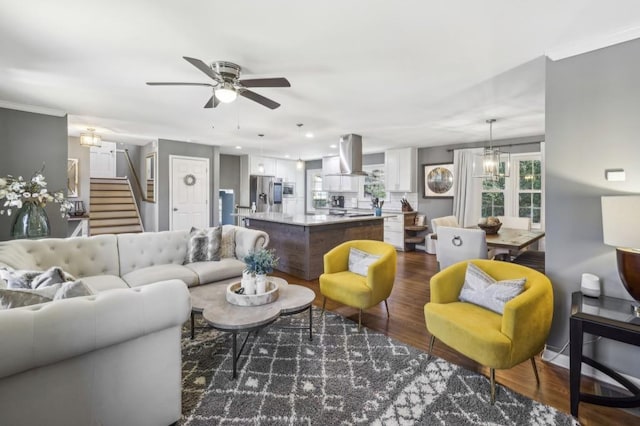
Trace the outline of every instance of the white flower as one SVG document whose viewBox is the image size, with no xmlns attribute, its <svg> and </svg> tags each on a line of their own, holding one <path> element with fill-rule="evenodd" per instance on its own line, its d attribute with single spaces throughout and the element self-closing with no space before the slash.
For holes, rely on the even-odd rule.
<svg viewBox="0 0 640 426">
<path fill-rule="evenodd" d="M 7 180 L 4 178 L 0 178 L 0 188 L 4 188 L 7 184 Z"/>
<path fill-rule="evenodd" d="M 33 195 L 32 194 L 28 192 L 24 192 L 23 194 L 22 192 L 22 196 L 25 198 L 29 198 Z"/>
</svg>

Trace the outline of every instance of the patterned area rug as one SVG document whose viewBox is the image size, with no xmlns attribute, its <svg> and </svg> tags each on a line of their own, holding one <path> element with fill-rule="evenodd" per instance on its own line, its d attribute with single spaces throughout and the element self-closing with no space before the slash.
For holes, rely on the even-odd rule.
<svg viewBox="0 0 640 426">
<path fill-rule="evenodd" d="M 232 381 L 231 335 L 208 329 L 197 330 L 195 340 L 189 340 L 186 326 L 183 335 L 183 412 L 182 425 L 301 425 L 411 424 L 428 425 L 578 425 L 572 417 L 499 386 L 495 406 L 489 404 L 489 382 L 487 378 L 437 358 L 428 361 L 425 353 L 365 328 L 358 332 L 356 323 L 329 312 L 323 318 L 317 311 L 314 315 L 314 339 L 309 342 L 308 331 L 285 329 L 277 326 L 304 326 L 308 317 L 304 314 L 285 318 L 250 337 L 239 361 L 238 378 Z"/>
</svg>

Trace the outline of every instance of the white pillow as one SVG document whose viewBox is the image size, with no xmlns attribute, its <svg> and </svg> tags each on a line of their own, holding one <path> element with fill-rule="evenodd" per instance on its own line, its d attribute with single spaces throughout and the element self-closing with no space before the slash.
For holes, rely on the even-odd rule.
<svg viewBox="0 0 640 426">
<path fill-rule="evenodd" d="M 504 310 L 504 305 L 523 291 L 526 278 L 497 281 L 473 263 L 468 263 L 466 272 L 464 285 L 459 296 L 460 301 L 471 303 L 487 308 L 497 313 L 502 314 Z"/>
<path fill-rule="evenodd" d="M 367 275 L 369 265 L 370 265 L 379 259 L 381 257 L 378 255 L 374 255 L 355 248 L 350 248 L 348 267 L 349 271 L 366 277 Z"/>
</svg>

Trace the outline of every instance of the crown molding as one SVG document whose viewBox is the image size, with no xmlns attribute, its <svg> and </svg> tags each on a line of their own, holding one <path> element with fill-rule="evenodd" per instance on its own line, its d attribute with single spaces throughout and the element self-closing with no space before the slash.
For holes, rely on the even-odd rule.
<svg viewBox="0 0 640 426">
<path fill-rule="evenodd" d="M 29 105 L 16 103 L 0 100 L 0 108 L 3 108 L 28 112 L 41 114 L 54 116 L 63 117 L 68 114 L 64 111 L 56 109 L 38 106 Z"/>
<path fill-rule="evenodd" d="M 556 61 L 600 49 L 608 47 L 628 41 L 640 38 L 640 26 L 632 27 L 606 35 L 602 34 L 595 36 L 583 39 L 579 41 L 563 45 L 550 49 L 546 54 L 551 60 Z"/>
</svg>

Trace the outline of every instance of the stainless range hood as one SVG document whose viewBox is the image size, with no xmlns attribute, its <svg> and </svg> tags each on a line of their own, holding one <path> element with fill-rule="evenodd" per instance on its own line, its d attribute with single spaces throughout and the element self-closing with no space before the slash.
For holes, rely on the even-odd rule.
<svg viewBox="0 0 640 426">
<path fill-rule="evenodd" d="M 349 134 L 341 136 L 339 146 L 340 168 L 340 175 L 353 176 L 365 176 L 368 174 L 362 170 L 362 165 L 363 161 L 362 154 L 362 136 L 355 134 Z"/>
</svg>

